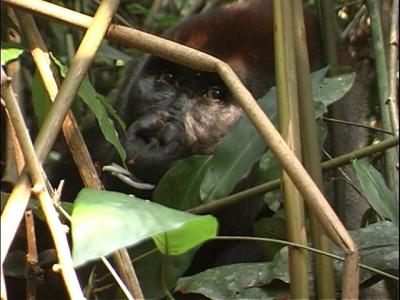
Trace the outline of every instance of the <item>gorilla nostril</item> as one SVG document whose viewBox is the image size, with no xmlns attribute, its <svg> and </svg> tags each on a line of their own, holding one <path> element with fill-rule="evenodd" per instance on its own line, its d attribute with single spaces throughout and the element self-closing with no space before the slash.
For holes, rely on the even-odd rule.
<svg viewBox="0 0 400 300">
<path fill-rule="evenodd" d="M 136 128 L 135 133 L 136 137 L 142 140 L 146 144 L 154 144 L 155 140 L 153 139 L 158 139 L 160 133 L 166 125 L 163 115 L 155 113 L 151 114 L 144 116 L 134 123 L 134 128 Z"/>
<path fill-rule="evenodd" d="M 153 144 L 156 137 L 157 137 L 160 130 L 160 128 L 158 128 L 154 127 L 156 128 L 139 129 L 136 133 L 137 137 L 144 141 L 146 145 L 147 144 Z"/>
</svg>

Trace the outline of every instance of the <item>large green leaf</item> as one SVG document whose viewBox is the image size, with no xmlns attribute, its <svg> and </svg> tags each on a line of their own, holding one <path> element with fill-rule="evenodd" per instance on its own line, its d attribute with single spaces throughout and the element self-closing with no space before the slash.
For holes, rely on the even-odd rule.
<svg viewBox="0 0 400 300">
<path fill-rule="evenodd" d="M 78 195 L 75 201 L 71 222 L 72 226 L 73 251 L 74 265 L 78 266 L 96 258 L 107 255 L 120 248 L 130 246 L 150 237 L 154 237 L 156 244 L 161 252 L 172 254 L 181 254 L 215 236 L 217 229 L 217 220 L 211 216 L 198 216 L 168 208 L 153 202 L 147 201 L 120 193 L 114 192 L 89 189 L 83 189 Z"/>
<path fill-rule="evenodd" d="M 200 196 L 203 201 L 208 202 L 223 197 L 230 193 L 239 181 L 249 173 L 253 165 L 266 150 L 266 145 L 259 135 L 257 131 L 248 119 L 244 114 L 233 128 L 222 140 L 217 146 L 208 166 L 205 176 L 200 188 Z M 259 105 L 274 123 L 277 119 L 276 96 L 276 91 L 273 87 L 267 94 L 258 101 Z"/>
<path fill-rule="evenodd" d="M 125 130 L 125 125 L 114 109 L 108 101 L 101 95 L 96 92 L 94 88 L 87 79 L 84 79 L 81 84 L 78 93 L 79 97 L 85 102 L 95 115 L 98 122 L 101 130 L 105 138 L 108 142 L 112 144 L 118 153 L 122 161 L 124 162 L 126 158 L 126 152 L 119 139 L 118 134 L 115 128 L 113 120 L 109 118 L 108 114 L 112 115 L 113 117 L 119 124 L 122 129 Z M 64 77 L 68 74 L 68 68 L 65 66 L 58 60 L 54 57 L 51 57 L 60 70 L 61 75 Z"/>
<path fill-rule="evenodd" d="M 272 262 L 264 263 L 242 263 L 224 266 L 212 269 L 210 269 L 190 277 L 184 277 L 178 280 L 178 284 L 175 290 L 185 294 L 200 294 L 205 296 L 210 299 L 279 299 L 279 296 L 288 296 L 288 286 L 281 283 L 268 289 L 264 286 L 271 283 L 273 279 L 278 279 L 287 283 L 289 280 L 287 265 L 282 264 L 279 266 Z"/>
<path fill-rule="evenodd" d="M 353 160 L 353 167 L 354 167 L 361 186 L 362 192 L 367 199 L 370 204 L 377 213 L 381 216 L 389 219 L 398 224 L 399 220 L 398 203 L 396 202 L 395 195 L 387 186 L 383 177 L 372 165 L 369 165 L 359 160 Z"/>
<path fill-rule="evenodd" d="M 153 194 L 153 201 L 172 208 L 183 210 L 197 206 L 201 204 L 199 191 L 201 183 L 203 179 L 207 164 L 212 156 L 193 156 L 186 159 L 178 161 L 177 164 L 166 173 L 158 184 Z"/>
<path fill-rule="evenodd" d="M 357 245 L 360 253 L 360 263 L 383 271 L 389 272 L 394 275 L 398 274 L 399 264 L 399 241 L 398 228 L 393 222 L 383 221 L 384 222 L 375 223 L 363 228 L 355 230 L 349 232 L 351 236 Z M 341 286 L 343 262 L 334 260 L 334 265 L 337 287 Z M 375 274 L 362 268 L 360 270 L 360 283 L 362 283 L 369 279 L 376 274 Z M 334 246 L 333 253 L 343 257 L 343 251 Z"/>
</svg>

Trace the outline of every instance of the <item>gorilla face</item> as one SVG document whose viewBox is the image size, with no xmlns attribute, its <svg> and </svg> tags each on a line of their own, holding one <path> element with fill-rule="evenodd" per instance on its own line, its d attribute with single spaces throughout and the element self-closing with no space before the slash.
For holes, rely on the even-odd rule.
<svg viewBox="0 0 400 300">
<path fill-rule="evenodd" d="M 127 158 L 126 163 L 130 171 L 139 178 L 147 182 L 156 183 L 169 168 L 174 161 L 193 154 L 208 154 L 212 153 L 216 144 L 229 130 L 238 119 L 242 111 L 231 97 L 222 81 L 214 74 L 195 71 L 155 57 L 149 57 L 146 61 L 133 84 L 128 94 L 127 101 L 123 104 L 121 113 L 130 124 L 127 130 L 124 145 L 127 152 Z"/>
</svg>

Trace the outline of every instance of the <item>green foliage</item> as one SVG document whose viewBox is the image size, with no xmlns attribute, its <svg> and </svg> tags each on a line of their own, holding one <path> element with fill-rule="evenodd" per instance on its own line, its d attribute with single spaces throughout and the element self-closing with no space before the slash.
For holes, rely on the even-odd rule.
<svg viewBox="0 0 400 300">
<path fill-rule="evenodd" d="M 139 245 L 131 248 L 128 251 L 133 261 L 136 273 L 139 279 L 141 288 L 144 294 L 146 299 L 158 299 L 165 296 L 165 291 L 163 287 L 163 281 L 169 289 L 175 287 L 177 280 L 181 277 L 183 273 L 189 266 L 195 252 L 192 250 L 180 255 L 165 255 L 155 249 L 156 247 L 153 240 L 148 240 Z"/>
<path fill-rule="evenodd" d="M 197 216 L 165 207 L 158 204 L 121 193 L 88 189 L 83 189 L 76 198 L 72 215 L 72 221 L 73 256 L 75 267 L 101 256 L 105 256 L 120 248 L 136 244 L 152 236 L 161 253 L 175 255 L 184 253 L 208 239 L 212 238 L 216 235 L 217 227 L 217 220 L 211 216 Z"/>
<path fill-rule="evenodd" d="M 9 252 L 4 262 L 3 271 L 4 269 L 4 275 L 19 278 L 25 278 L 27 265 L 26 264 L 26 254 L 24 251 L 20 250 L 17 250 Z"/>
<path fill-rule="evenodd" d="M 51 101 L 42 81 L 42 80 L 38 72 L 35 72 L 34 77 L 33 75 L 32 90 L 32 102 L 34 111 L 38 122 L 38 127 L 40 128 L 43 124 L 43 120 L 44 122 L 45 118 L 51 107 Z"/>
<path fill-rule="evenodd" d="M 395 198 L 395 194 L 388 188 L 383 177 L 381 173 L 375 169 L 372 165 L 369 165 L 359 160 L 353 160 L 353 167 L 354 167 L 361 186 L 362 192 L 365 197 L 376 212 L 379 215 L 384 218 L 391 220 L 397 224 L 399 224 L 399 211 L 398 204 Z"/>
<path fill-rule="evenodd" d="M 1 64 L 4 65 L 13 60 L 19 59 L 20 54 L 21 56 L 24 51 L 25 50 L 21 47 L 16 45 L 8 44 L 3 44 L 2 42 L 0 54 L 1 54 Z"/>
<path fill-rule="evenodd" d="M 399 243 L 399 238 L 397 225 L 392 222 L 387 221 L 383 221 L 355 230 L 349 232 L 351 236 L 357 245 L 360 253 L 360 263 L 379 270 L 388 272 L 394 275 L 398 274 L 399 258 L 399 251 L 398 247 Z M 337 288 L 341 286 L 342 272 L 343 263 L 336 260 L 335 259 L 334 264 Z M 360 269 L 360 284 L 371 278 L 375 274 L 364 269 Z M 335 247 L 333 253 L 343 257 L 343 251 Z"/>
<path fill-rule="evenodd" d="M 254 235 L 258 237 L 269 238 L 273 239 L 286 240 L 286 221 L 283 212 L 283 208 L 271 217 L 267 218 L 263 218 L 254 223 L 253 227 L 253 231 Z M 263 260 L 267 261 L 271 261 L 274 257 L 284 245 L 276 243 L 268 242 L 260 244 L 260 246 L 263 252 Z"/>
<path fill-rule="evenodd" d="M 178 282 L 176 290 L 185 293 L 194 293 L 203 295 L 211 299 L 276 299 L 282 294 L 287 292 L 287 287 L 275 288 L 265 288 L 265 285 L 269 283 L 274 279 L 280 279 L 287 282 L 289 280 L 287 271 L 282 268 L 276 268 L 274 263 L 241 263 L 239 264 L 229 265 L 207 270 L 194 276 L 181 278 Z"/>
<path fill-rule="evenodd" d="M 211 269 L 189 277 L 184 277 L 179 280 L 176 289 L 184 293 L 194 293 L 203 295 L 212 299 L 274 299 L 278 296 L 289 292 L 289 286 L 287 285 L 290 281 L 289 277 L 288 260 L 288 247 L 283 247 L 275 256 L 271 262 L 259 263 L 249 263 L 229 265 Z M 398 236 L 396 226 L 391 222 L 380 222 L 358 230 L 350 231 L 350 234 L 359 247 L 362 264 L 382 270 L 391 271 L 398 269 Z M 334 263 L 336 278 L 336 288 L 340 290 L 343 262 L 334 259 Z M 375 273 L 361 269 L 361 283 L 371 278 Z M 313 284 L 314 280 L 312 271 L 309 274 L 310 290 L 313 291 Z M 333 253 L 343 257 L 343 252 L 335 247 Z"/>
<path fill-rule="evenodd" d="M 156 21 L 159 28 L 159 30 L 164 30 L 176 24 L 179 19 L 178 17 L 173 15 L 161 13 L 155 13 L 151 10 L 139 4 L 135 3 L 131 4 L 127 4 L 126 8 L 128 10 L 132 13 L 138 15 L 142 15 L 147 17 L 150 16 Z"/>
<path fill-rule="evenodd" d="M 204 177 L 204 174 L 207 169 L 207 164 L 209 163 L 211 156 L 199 156 L 195 155 L 186 159 L 178 161 L 175 167 L 171 168 L 158 184 L 153 194 L 153 201 L 169 207 L 182 210 L 186 210 L 201 204 L 199 191 L 201 183 Z M 182 179 L 185 178 L 185 184 L 182 184 Z"/>
<path fill-rule="evenodd" d="M 81 98 L 88 106 L 92 110 L 95 115 L 101 130 L 105 138 L 108 142 L 112 144 L 118 153 L 122 161 L 124 162 L 126 158 L 126 152 L 119 139 L 118 134 L 115 128 L 113 120 L 107 116 L 110 114 L 118 123 L 120 127 L 124 130 L 126 126 L 115 110 L 111 105 L 102 95 L 98 94 L 94 88 L 86 78 L 82 83 L 78 91 L 78 94 Z M 59 67 L 61 75 L 64 77 L 68 74 L 68 68 L 61 63 L 60 61 L 53 57 L 52 57 L 57 66 Z"/>
<path fill-rule="evenodd" d="M 231 192 L 239 181 L 248 175 L 253 165 L 265 151 L 266 147 L 265 142 L 262 140 L 257 131 L 248 119 L 247 116 L 243 116 L 233 128 L 218 144 L 207 167 L 207 170 L 200 188 L 200 197 L 205 202 L 209 202 L 227 195 Z M 277 116 L 275 90 L 271 89 L 265 96 L 258 101 L 258 103 L 271 120 L 276 122 Z"/>
</svg>

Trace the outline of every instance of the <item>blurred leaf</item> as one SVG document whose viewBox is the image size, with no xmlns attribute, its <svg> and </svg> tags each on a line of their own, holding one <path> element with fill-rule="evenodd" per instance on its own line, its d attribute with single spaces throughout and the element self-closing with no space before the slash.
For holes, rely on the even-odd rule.
<svg viewBox="0 0 400 300">
<path fill-rule="evenodd" d="M 18 59 L 20 55 L 24 52 L 24 49 L 22 48 L 16 47 L 14 46 L 10 48 L 6 48 L 7 46 L 2 43 L 0 52 L 1 56 L 1 64 L 4 65 L 13 60 Z"/>
<path fill-rule="evenodd" d="M 260 170 L 263 182 L 266 182 L 274 180 L 280 178 L 281 174 L 281 170 L 280 166 L 278 162 L 271 151 L 266 151 L 262 156 L 260 162 Z"/>
<path fill-rule="evenodd" d="M 147 16 L 151 15 L 152 13 L 149 9 L 137 3 L 133 3 L 125 6 L 128 11 L 133 14 Z"/>
<path fill-rule="evenodd" d="M 158 251 L 154 251 L 156 247 L 153 240 L 147 240 L 139 245 L 128 249 L 130 256 L 133 260 L 135 271 L 139 279 L 140 285 L 146 299 L 160 299 L 165 296 L 165 289 L 162 284 L 166 284 L 169 290 L 175 286 L 177 281 L 188 268 L 195 253 L 195 251 L 189 251 L 180 255 L 164 255 Z"/>
<path fill-rule="evenodd" d="M 122 129 L 125 131 L 125 124 L 111 105 L 105 98 L 96 92 L 94 88 L 87 79 L 84 79 L 79 88 L 78 94 L 81 98 L 88 106 L 92 110 L 95 115 L 98 122 L 101 130 L 106 140 L 113 145 L 116 150 L 121 158 L 122 161 L 124 162 L 126 158 L 126 153 L 124 148 L 119 140 L 117 131 L 115 130 L 114 123 L 108 116 L 108 113 L 112 115 L 114 119 L 118 122 Z M 56 65 L 59 67 L 61 75 L 64 77 L 68 74 L 68 68 L 53 56 L 52 58 Z"/>
<path fill-rule="evenodd" d="M 286 240 L 286 222 L 283 216 L 283 213 L 276 213 L 273 217 L 267 218 L 263 218 L 259 220 L 253 224 L 253 232 L 256 237 L 259 237 L 275 239 Z M 265 261 L 271 261 L 277 253 L 284 245 L 276 243 L 270 242 L 266 242 L 259 245 L 263 251 L 263 256 Z M 279 211 L 282 212 L 283 210 Z"/>
<path fill-rule="evenodd" d="M 201 204 L 199 191 L 201 183 L 203 179 L 207 164 L 210 160 L 210 156 L 198 156 L 196 155 L 179 161 L 166 173 L 158 184 L 153 194 L 153 201 L 169 207 L 181 210 L 186 210 Z"/>
<path fill-rule="evenodd" d="M 360 160 L 353 160 L 353 167 L 354 167 L 362 189 L 362 192 L 367 199 L 370 204 L 377 213 L 381 216 L 387 218 L 391 220 L 397 224 L 399 224 L 399 218 L 398 205 L 395 198 L 395 194 L 388 188 L 383 177 L 372 165 L 368 165 Z"/>
<path fill-rule="evenodd" d="M 71 222 L 72 226 L 73 252 L 74 263 L 75 267 L 89 261 L 107 255 L 120 248 L 136 244 L 150 237 L 155 237 L 155 241 L 160 250 L 173 254 L 180 254 L 215 236 L 217 229 L 217 220 L 211 216 L 197 216 L 165 207 L 153 202 L 147 201 L 120 193 L 87 189 L 82 189 L 75 201 Z"/>
<path fill-rule="evenodd" d="M 158 22 L 158 26 L 162 29 L 166 29 L 176 24 L 179 19 L 177 16 L 160 13 L 155 13 L 149 9 L 139 4 L 135 3 L 131 4 L 126 5 L 127 10 L 134 14 L 138 15 L 142 15 L 147 17 L 151 17 Z"/>
<path fill-rule="evenodd" d="M 128 61 L 132 59 L 132 57 L 117 49 L 111 46 L 110 46 L 103 42 L 100 47 L 98 51 L 98 55 L 111 59 L 115 60 L 119 60 Z"/>
<path fill-rule="evenodd" d="M 37 72 L 34 73 L 32 84 L 32 103 L 36 118 L 37 118 L 39 127 L 40 129 L 43 124 L 43 122 L 51 106 L 51 101 L 47 92 L 43 84 L 42 80 L 40 76 Z"/>
<path fill-rule="evenodd" d="M 280 178 L 281 174 L 281 168 L 278 162 L 271 151 L 267 150 L 262 156 L 260 160 L 259 167 L 259 173 L 261 178 L 261 182 L 268 182 Z M 275 212 L 280 208 L 281 204 L 281 193 L 280 189 L 272 191 L 265 194 L 264 201 L 268 207 L 270 209 Z"/>
<path fill-rule="evenodd" d="M 7 276 L 15 277 L 20 278 L 26 278 L 26 254 L 24 251 L 20 250 L 16 250 L 14 251 L 10 251 L 7 255 L 4 262 L 4 266 L 2 268 L 4 271 L 4 275 Z"/>
</svg>

